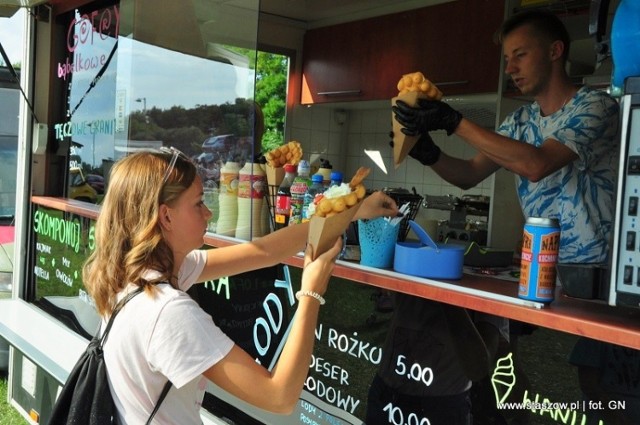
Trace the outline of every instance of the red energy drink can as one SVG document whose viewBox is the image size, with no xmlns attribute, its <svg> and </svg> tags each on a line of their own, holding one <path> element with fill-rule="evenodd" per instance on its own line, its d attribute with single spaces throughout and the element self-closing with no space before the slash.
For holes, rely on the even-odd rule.
<svg viewBox="0 0 640 425">
<path fill-rule="evenodd" d="M 556 270 L 560 240 L 560 229 L 558 220 L 554 219 L 535 217 L 531 217 L 526 220 L 524 228 L 519 286 L 518 294 L 519 298 L 546 303 L 553 301 L 555 292 Z"/>
</svg>

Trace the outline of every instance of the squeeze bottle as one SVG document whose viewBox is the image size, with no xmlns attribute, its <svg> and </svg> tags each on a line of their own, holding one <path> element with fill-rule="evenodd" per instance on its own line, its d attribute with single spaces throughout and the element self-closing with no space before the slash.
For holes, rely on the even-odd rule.
<svg viewBox="0 0 640 425">
<path fill-rule="evenodd" d="M 239 239 L 248 240 L 263 236 L 263 205 L 264 199 L 267 189 L 266 175 L 260 164 L 248 162 L 239 170 L 239 177 L 237 203 L 237 221 L 235 237 Z"/>
<path fill-rule="evenodd" d="M 296 166 L 292 164 L 284 164 L 285 175 L 278 189 L 275 205 L 275 224 L 276 230 L 287 226 L 289 222 L 291 207 L 291 195 L 290 188 L 296 176 Z"/>
<path fill-rule="evenodd" d="M 330 178 L 332 171 L 332 166 L 329 161 L 322 158 L 320 158 L 320 167 L 318 171 L 318 173 L 322 175 L 323 177 L 323 184 L 325 188 L 329 187 L 330 182 Z"/>
<path fill-rule="evenodd" d="M 217 222 L 216 231 L 217 234 L 228 236 L 234 236 L 237 222 L 238 208 L 237 196 L 238 192 L 239 164 L 237 162 L 229 161 L 224 164 L 220 171 L 219 200 L 219 217 Z"/>
</svg>

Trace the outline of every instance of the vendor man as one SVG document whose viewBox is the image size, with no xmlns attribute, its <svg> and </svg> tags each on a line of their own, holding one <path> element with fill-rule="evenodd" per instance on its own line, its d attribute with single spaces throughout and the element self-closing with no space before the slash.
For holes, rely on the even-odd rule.
<svg viewBox="0 0 640 425">
<path fill-rule="evenodd" d="M 515 15 L 503 23 L 498 36 L 503 48 L 505 71 L 522 94 L 533 98 L 534 102 L 518 109 L 507 117 L 496 132 L 480 127 L 442 101 L 420 100 L 418 107 L 413 108 L 401 101 L 393 108 L 396 118 L 407 135 L 420 135 L 420 139 L 409 155 L 429 166 L 446 181 L 463 189 L 472 188 L 502 167 L 516 174 L 517 191 L 525 218 L 533 216 L 559 219 L 561 233 L 559 263 L 602 263 L 607 261 L 612 227 L 615 184 L 618 155 L 618 103 L 606 93 L 586 87 L 575 88 L 565 70 L 569 51 L 570 37 L 559 18 L 542 10 L 534 10 Z M 456 134 L 476 149 L 478 154 L 469 159 L 454 158 L 439 150 L 427 133 L 434 130 L 445 130 L 448 135 Z"/>
</svg>

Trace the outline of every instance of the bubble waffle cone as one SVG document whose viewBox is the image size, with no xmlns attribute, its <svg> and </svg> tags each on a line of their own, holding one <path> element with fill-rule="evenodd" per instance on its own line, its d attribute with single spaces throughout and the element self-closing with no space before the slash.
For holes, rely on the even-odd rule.
<svg viewBox="0 0 640 425">
<path fill-rule="evenodd" d="M 397 88 L 400 96 L 407 93 L 414 92 L 423 93 L 431 99 L 440 100 L 443 95 L 441 91 L 419 71 L 403 75 L 397 83 Z"/>
<path fill-rule="evenodd" d="M 312 248 L 312 258 L 314 261 L 317 257 L 331 248 L 339 236 L 343 235 L 346 231 L 355 214 L 363 202 L 361 201 L 355 205 L 338 214 L 328 217 L 321 217 L 315 216 L 311 217 L 308 238 L 308 243 Z"/>
<path fill-rule="evenodd" d="M 410 150 L 414 147 L 418 140 L 419 136 L 408 136 L 401 132 L 402 126 L 397 121 L 394 114 L 392 112 L 393 146 L 394 167 L 397 169 L 407 156 Z M 409 92 L 402 95 L 392 98 L 391 102 L 392 106 L 396 105 L 397 100 L 401 100 L 411 106 L 417 106 L 417 100 L 421 98 L 428 99 L 428 96 L 422 93 L 416 92 Z"/>
<path fill-rule="evenodd" d="M 270 151 L 264 155 L 268 165 L 274 168 L 278 168 L 282 167 L 286 164 L 290 164 L 297 165 L 302 158 L 303 154 L 301 144 L 297 141 L 291 141 Z"/>
<path fill-rule="evenodd" d="M 302 158 L 303 154 L 301 144 L 297 141 L 289 141 L 289 142 L 273 149 L 265 154 L 265 158 L 267 162 L 265 169 L 267 177 L 267 181 L 270 186 L 279 186 L 282 182 L 285 176 L 284 165 L 287 164 L 297 165 Z"/>
<path fill-rule="evenodd" d="M 332 247 L 338 237 L 343 235 L 358 209 L 359 209 L 366 194 L 366 190 L 362 182 L 370 172 L 370 169 L 366 167 L 360 167 L 348 185 L 351 192 L 347 194 L 334 198 L 325 198 L 321 200 L 317 207 L 316 212 L 311 218 L 308 239 L 308 243 L 312 248 L 312 259 L 316 259 L 320 255 Z M 323 205 L 331 205 L 328 211 L 320 211 Z"/>
<path fill-rule="evenodd" d="M 401 100 L 411 106 L 416 106 L 419 99 L 431 99 L 440 100 L 443 93 L 420 72 L 413 72 L 415 73 L 406 74 L 401 77 L 397 85 L 399 92 L 398 96 L 391 99 L 391 106 L 396 105 L 397 100 Z M 393 147 L 394 166 L 396 170 L 417 142 L 419 138 L 418 136 L 408 136 L 401 132 L 402 126 L 396 121 L 395 116 L 392 111 L 392 124 L 394 148 Z"/>
</svg>

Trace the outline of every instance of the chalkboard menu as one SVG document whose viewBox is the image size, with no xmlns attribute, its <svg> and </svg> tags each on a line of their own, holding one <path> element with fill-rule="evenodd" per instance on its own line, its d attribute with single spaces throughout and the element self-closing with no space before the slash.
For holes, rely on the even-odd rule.
<svg viewBox="0 0 640 425">
<path fill-rule="evenodd" d="M 292 314 L 291 308 L 294 300 L 294 292 L 288 277 L 288 268 L 284 266 L 277 266 L 223 278 L 195 286 L 188 290 L 190 294 L 214 320 L 217 325 L 238 345 L 246 351 L 265 367 L 273 366 L 288 332 Z"/>
<path fill-rule="evenodd" d="M 94 221 L 88 218 L 36 205 L 33 214 L 33 243 L 31 247 L 33 254 L 32 274 L 35 283 L 33 297 L 35 303 L 84 337 L 89 339 L 97 329 L 99 320 L 92 302 L 82 283 L 82 268 L 85 260 L 95 247 L 94 230 Z"/>
<path fill-rule="evenodd" d="M 276 416 L 244 404 L 230 403 L 223 409 L 208 394 L 203 405 L 239 424 L 275 424 L 362 425 L 366 415 L 368 391 L 383 358 L 383 347 L 395 313 L 380 301 L 390 294 L 377 288 L 342 279 L 332 278 L 315 333 L 315 346 L 304 388 L 294 412 L 287 416 Z M 608 406 L 603 402 L 585 401 L 578 379 L 579 369 L 569 361 L 579 337 L 512 321 L 512 345 L 505 341 L 500 344 L 488 376 L 473 384 L 471 395 L 474 424 L 482 425 L 514 423 L 526 423 L 530 425 L 589 424 L 603 425 L 617 423 L 601 419 Z M 281 346 L 288 325 L 296 314 L 292 296 L 299 287 L 301 270 L 280 266 L 201 285 L 197 298 L 227 333 L 268 368 L 274 365 L 280 350 L 271 351 L 266 355 L 261 355 L 266 339 L 271 338 L 269 347 Z M 639 387 L 640 357 L 637 351 L 609 346 L 614 354 L 608 357 L 611 370 L 609 377 L 626 395 L 616 395 L 611 408 L 620 417 L 635 418 Z M 389 406 L 380 422 L 391 425 L 432 425 L 428 415 Z M 406 379 L 424 382 L 439 378 L 425 373 L 434 365 L 417 365 L 404 362 Z M 246 289 L 247 297 L 239 294 Z"/>
<path fill-rule="evenodd" d="M 368 388 L 381 359 L 381 347 L 385 337 L 390 314 L 378 311 L 375 306 L 381 291 L 346 280 L 333 279 L 326 296 L 327 304 L 323 306 L 315 333 L 315 346 L 303 392 L 294 413 L 286 417 L 278 416 L 278 424 L 361 424 L 365 413 Z M 228 277 L 193 287 L 189 292 L 212 317 L 218 326 L 260 363 L 270 369 L 275 365 L 295 313 L 295 292 L 299 289 L 301 271 L 284 265 Z M 249 412 L 237 412 L 235 418 L 240 423 L 247 422 L 246 413 L 269 424 L 271 416 L 259 410 L 248 407 Z M 215 413 L 219 407 L 213 407 Z M 226 412 L 233 419 L 233 414 Z"/>
</svg>

